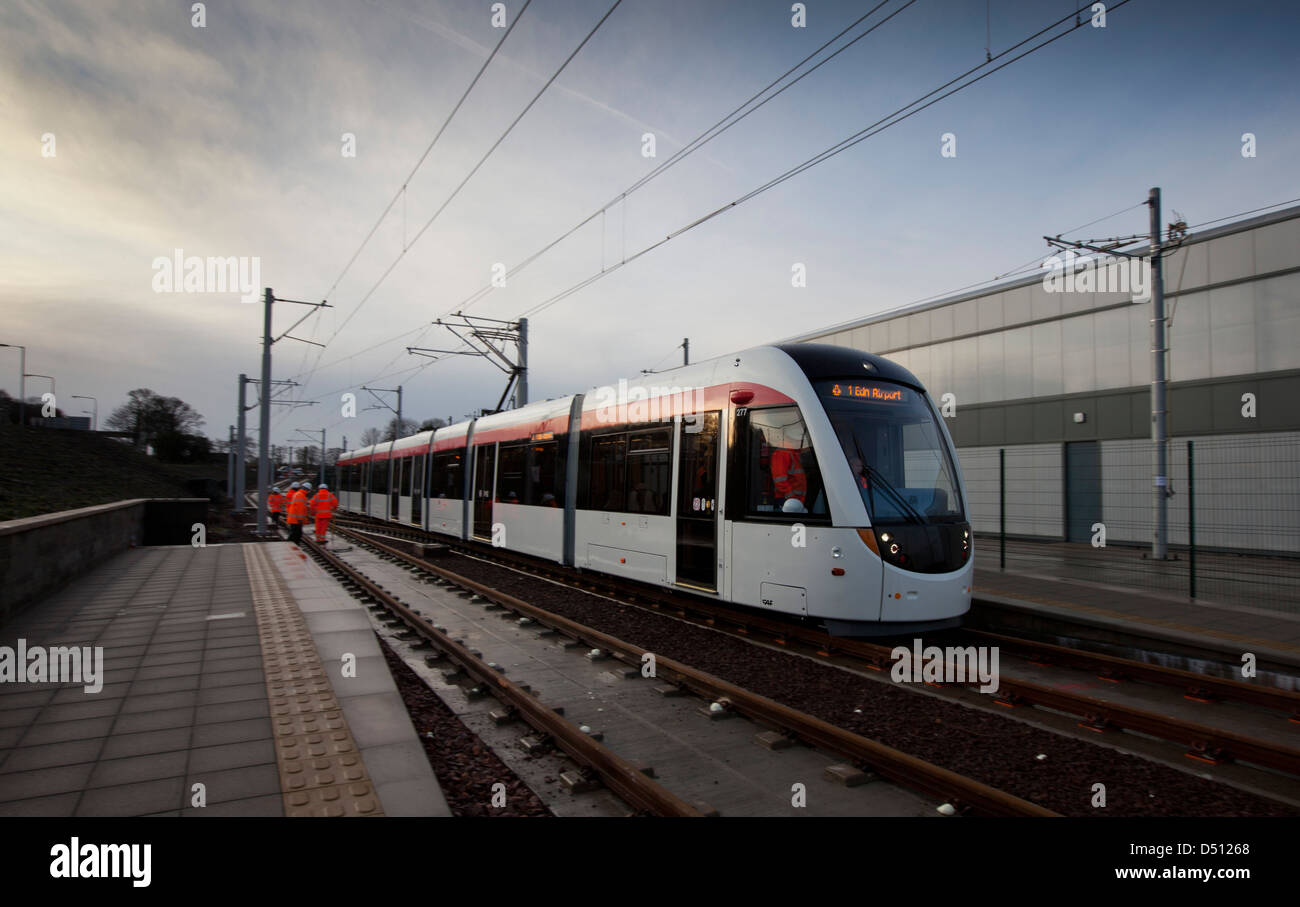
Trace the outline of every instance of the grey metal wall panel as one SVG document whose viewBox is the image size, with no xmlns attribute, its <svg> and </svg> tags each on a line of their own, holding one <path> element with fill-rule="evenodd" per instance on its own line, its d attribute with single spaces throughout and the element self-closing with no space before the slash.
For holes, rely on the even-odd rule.
<svg viewBox="0 0 1300 907">
<path fill-rule="evenodd" d="M 1131 392 L 1129 399 L 1132 411 L 1132 438 L 1151 437 L 1152 429 L 1151 397 L 1149 390 Z"/>
<path fill-rule="evenodd" d="M 1300 555 L 1300 472 L 1295 451 L 1300 449 L 1300 432 L 1268 435 L 1221 435 L 1195 438 L 1197 546 Z M 1152 455 L 1150 442 L 1120 441 L 1102 443 L 1102 509 L 1108 540 L 1147 544 L 1153 532 L 1151 483 Z M 1174 545 L 1188 544 L 1187 438 L 1169 444 L 1169 476 L 1174 495 L 1169 501 L 1169 542 Z"/>
<path fill-rule="evenodd" d="M 979 410 L 962 407 L 959 403 L 954 417 L 945 421 L 955 446 L 960 447 L 973 447 L 979 444 Z"/>
<path fill-rule="evenodd" d="M 1005 408 L 1005 443 L 1009 445 L 1016 445 L 1033 443 L 1034 437 L 1033 408 L 1027 403 L 1017 405 L 1010 405 Z"/>
<path fill-rule="evenodd" d="M 975 410 L 979 420 L 979 432 L 980 444 L 984 445 L 1005 443 L 1006 433 L 1005 407 L 992 407 Z"/>
<path fill-rule="evenodd" d="M 1300 218 L 1262 227 L 1251 231 L 1254 244 L 1255 266 L 1258 272 L 1265 273 L 1294 266 L 1297 262 L 1297 249 L 1300 249 Z"/>
<path fill-rule="evenodd" d="M 1210 432 L 1214 430 L 1214 408 L 1212 388 L 1206 385 L 1197 385 L 1188 387 L 1171 387 L 1168 397 L 1169 405 L 1169 431 L 1185 434 L 1201 432 Z M 1149 396 L 1147 406 L 1149 411 Z"/>
<path fill-rule="evenodd" d="M 1118 439 L 1131 437 L 1132 427 L 1132 407 L 1130 394 L 1122 395 L 1107 395 L 1099 398 L 1097 404 L 1097 437 L 1104 439 Z"/>
<path fill-rule="evenodd" d="M 1097 398 L 1092 395 L 1081 395 L 1062 402 L 1062 410 L 1061 414 L 1063 430 L 1062 434 L 1066 441 L 1082 441 L 1095 439 L 1097 435 Z M 1074 413 L 1083 413 L 1085 421 L 1080 423 L 1074 421 Z"/>
<path fill-rule="evenodd" d="M 1274 431 L 1296 428 L 1300 418 L 1300 375 L 1261 377 L 1258 382 L 1258 390 L 1256 398 L 1256 419 L 1259 430 Z M 1240 402 L 1238 402 L 1238 414 L 1240 415 Z"/>
<path fill-rule="evenodd" d="M 1059 440 L 1062 436 L 1063 421 L 1062 416 L 1063 407 L 1060 401 L 1050 401 L 1032 403 L 1033 409 L 1034 441 L 1039 442 L 1049 442 Z"/>
</svg>

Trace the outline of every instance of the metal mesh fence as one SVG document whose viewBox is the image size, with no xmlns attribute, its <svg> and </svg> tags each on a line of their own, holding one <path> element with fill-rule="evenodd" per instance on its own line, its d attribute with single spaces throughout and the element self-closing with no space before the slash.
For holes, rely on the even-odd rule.
<svg viewBox="0 0 1300 907">
<path fill-rule="evenodd" d="M 1150 590 L 1176 596 L 1300 613 L 1300 434 L 1176 439 L 1168 444 L 1167 558 L 1152 558 L 1155 523 L 1155 444 L 1149 440 L 1088 442 L 1004 448 L 967 448 L 959 451 L 976 538 L 977 566 L 1120 587 Z"/>
</svg>

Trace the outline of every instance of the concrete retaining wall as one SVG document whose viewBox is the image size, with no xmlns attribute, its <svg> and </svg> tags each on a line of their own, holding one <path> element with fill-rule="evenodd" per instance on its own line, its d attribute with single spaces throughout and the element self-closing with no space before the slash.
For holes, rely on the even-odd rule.
<svg viewBox="0 0 1300 907">
<path fill-rule="evenodd" d="M 204 499 L 134 499 L 0 523 L 0 625 L 24 608 L 100 562 L 132 546 L 142 544 L 181 544 L 190 541 L 189 526 L 206 519 L 208 501 Z"/>
</svg>

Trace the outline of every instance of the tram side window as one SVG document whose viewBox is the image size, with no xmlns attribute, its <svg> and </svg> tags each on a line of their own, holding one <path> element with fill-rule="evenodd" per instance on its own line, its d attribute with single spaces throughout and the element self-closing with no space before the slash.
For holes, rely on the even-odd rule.
<svg viewBox="0 0 1300 907">
<path fill-rule="evenodd" d="M 428 492 L 428 497 L 433 498 L 462 499 L 463 491 L 462 453 L 438 453 L 433 456 Z"/>
<path fill-rule="evenodd" d="M 504 503 L 519 503 L 530 506 L 563 507 L 563 457 L 559 455 L 559 443 L 555 441 L 527 443 L 501 447 L 497 481 L 497 500 Z"/>
<path fill-rule="evenodd" d="M 752 516 L 775 518 L 795 518 L 808 515 L 825 516 L 828 512 L 824 489 L 806 427 L 796 407 L 749 410 L 745 457 L 746 513 Z"/>
<path fill-rule="evenodd" d="M 515 504 L 523 503 L 525 476 L 525 466 L 528 444 L 510 446 L 502 445 L 499 450 L 499 456 L 497 470 L 497 502 Z"/>
<path fill-rule="evenodd" d="M 371 493 L 380 494 L 386 494 L 388 490 L 389 461 L 376 461 L 371 463 L 370 480 L 370 489 Z"/>
<path fill-rule="evenodd" d="M 627 444 L 627 477 L 626 512 L 666 515 L 670 512 L 669 488 L 671 476 L 671 429 L 664 428 L 629 434 Z"/>
<path fill-rule="evenodd" d="M 625 507 L 626 463 L 626 435 L 619 434 L 594 437 L 590 439 L 590 455 L 588 459 L 589 480 L 587 484 L 585 501 L 582 506 L 587 509 L 620 512 Z"/>
<path fill-rule="evenodd" d="M 529 444 L 525 474 L 524 503 L 531 506 L 564 507 L 564 458 L 561 452 L 568 441 L 561 439 L 554 441 Z"/>
</svg>

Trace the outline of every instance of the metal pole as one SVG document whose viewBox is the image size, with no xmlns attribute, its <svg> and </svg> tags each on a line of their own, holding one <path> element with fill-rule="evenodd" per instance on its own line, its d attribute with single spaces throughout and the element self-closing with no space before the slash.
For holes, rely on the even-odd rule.
<svg viewBox="0 0 1300 907">
<path fill-rule="evenodd" d="M 528 405 L 528 318 L 520 318 L 518 325 L 518 380 L 515 397 L 516 408 Z"/>
<path fill-rule="evenodd" d="M 402 386 L 398 384 L 397 391 L 397 421 L 393 440 L 400 438 L 403 432 L 402 415 Z"/>
<path fill-rule="evenodd" d="M 228 434 L 227 481 L 226 487 L 228 496 L 233 498 L 235 482 L 235 427 L 230 425 Z"/>
<path fill-rule="evenodd" d="M 71 395 L 71 399 L 88 399 L 92 400 L 93 409 L 92 416 L 92 431 L 97 430 L 97 398 L 87 395 Z"/>
<path fill-rule="evenodd" d="M 320 464 L 320 475 L 318 484 L 326 484 L 325 457 L 326 429 L 322 429 L 321 433 L 322 437 Z"/>
<path fill-rule="evenodd" d="M 258 466 L 258 500 L 257 533 L 262 536 L 267 530 L 267 501 L 269 478 L 270 411 L 272 390 L 271 381 L 272 310 L 273 298 L 272 289 L 268 287 L 265 291 L 264 308 L 264 330 L 262 364 L 259 453 Z"/>
<path fill-rule="evenodd" d="M 1150 190 L 1148 205 L 1150 209 L 1152 305 L 1152 344 L 1153 366 L 1152 389 L 1152 425 L 1154 445 L 1154 532 L 1152 552 L 1153 559 L 1162 560 L 1167 558 L 1168 506 L 1167 501 L 1167 459 L 1165 318 L 1161 247 L 1161 190 L 1157 187 Z"/>
<path fill-rule="evenodd" d="M 26 375 L 25 370 L 25 347 L 20 347 L 20 404 L 19 408 L 20 414 L 20 425 L 25 426 L 25 379 Z"/>
<path fill-rule="evenodd" d="M 238 406 L 237 410 L 236 457 L 235 482 L 233 487 L 234 503 L 234 512 L 242 514 L 245 510 L 244 497 L 246 477 L 246 464 L 245 460 L 246 440 L 246 412 L 247 408 L 245 402 L 247 379 L 246 374 L 240 373 L 238 380 Z"/>
<path fill-rule="evenodd" d="M 1005 569 L 1006 562 L 1005 529 L 1006 517 L 1005 494 L 1005 448 L 999 448 L 999 488 L 1000 510 L 1000 569 Z"/>
<path fill-rule="evenodd" d="M 1193 443 L 1190 439 L 1187 444 L 1188 478 L 1188 523 L 1189 545 L 1189 598 L 1196 599 L 1196 552 L 1195 529 L 1195 488 Z"/>
<path fill-rule="evenodd" d="M 689 365 L 689 338 L 684 338 L 682 346 L 684 355 L 683 362 L 683 366 Z"/>
</svg>

